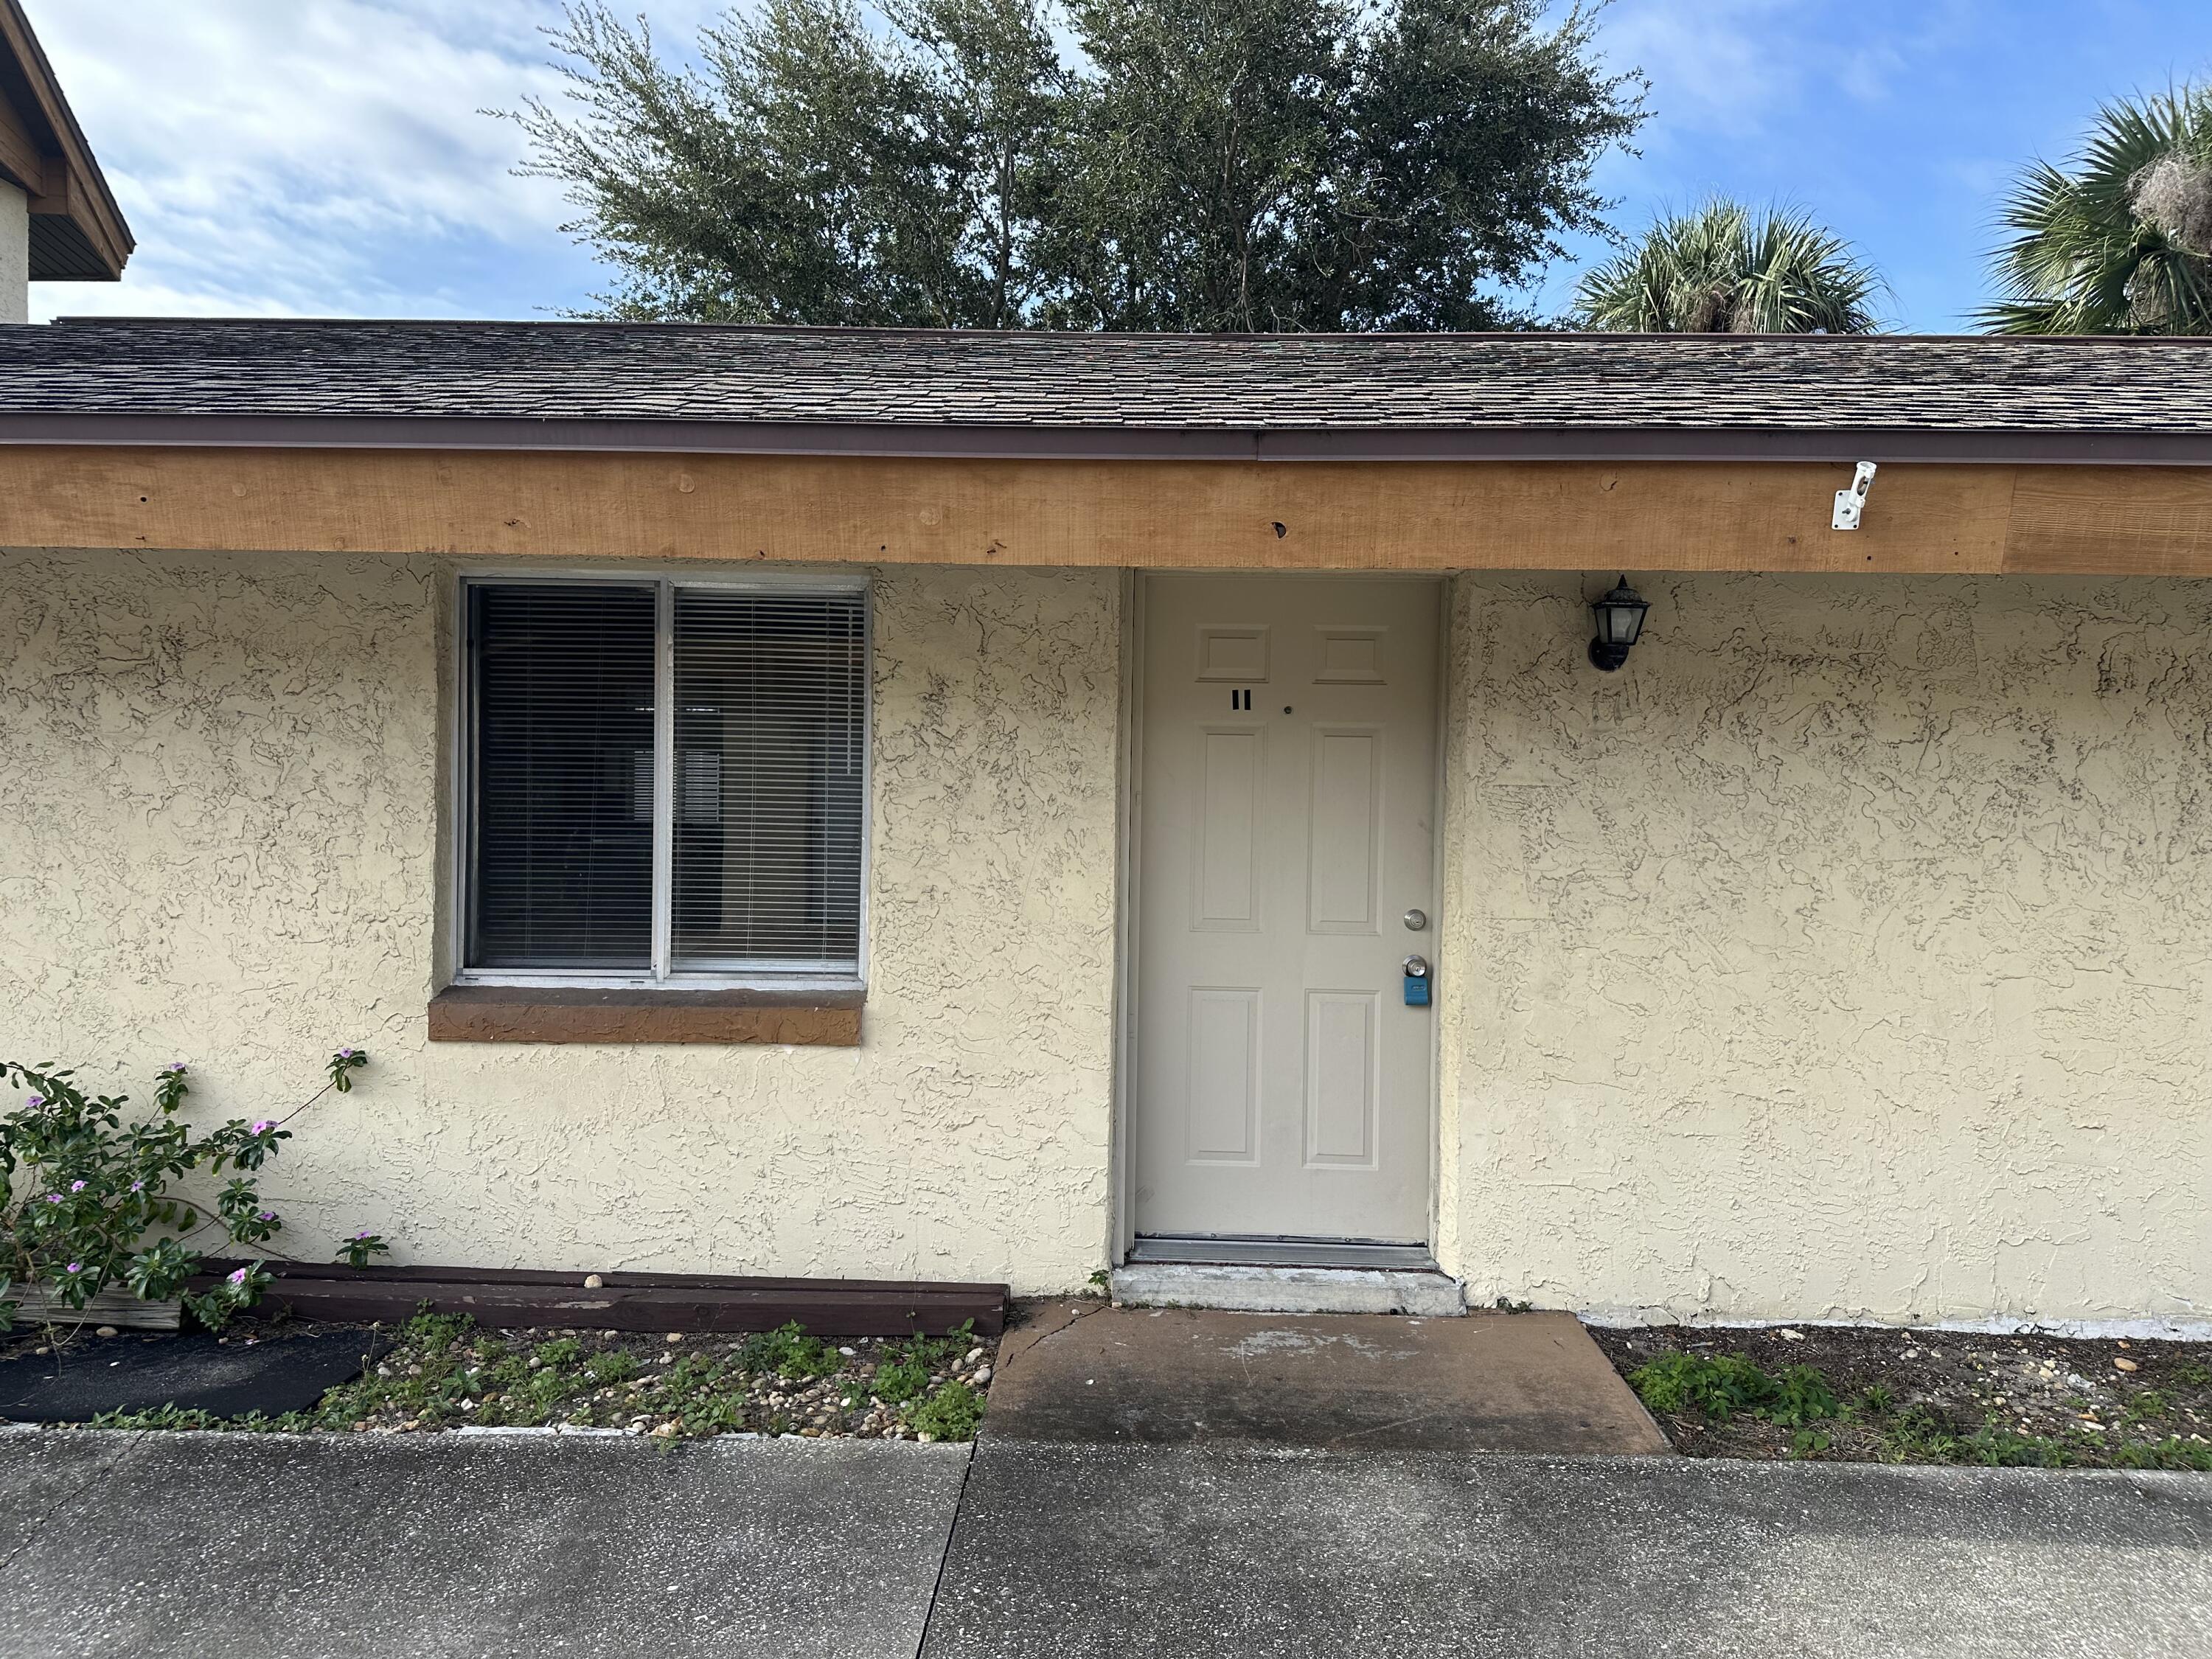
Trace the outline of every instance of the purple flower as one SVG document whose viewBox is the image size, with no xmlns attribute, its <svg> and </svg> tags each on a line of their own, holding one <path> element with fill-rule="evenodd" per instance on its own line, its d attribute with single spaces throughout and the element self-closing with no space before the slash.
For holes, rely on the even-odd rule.
<svg viewBox="0 0 2212 1659">
<path fill-rule="evenodd" d="M 60 1194 L 48 1194 L 46 1200 L 50 1204 L 58 1205 L 64 1201 Z"/>
<path fill-rule="evenodd" d="M 142 1180 L 132 1182 L 130 1190 L 134 1193 L 143 1190 L 145 1182 Z"/>
<path fill-rule="evenodd" d="M 185 1063 L 180 1060 L 172 1063 L 167 1069 L 170 1073 L 181 1074 L 186 1070 Z"/>
<path fill-rule="evenodd" d="M 264 1211 L 258 1213 L 258 1219 L 264 1222 L 272 1221 L 276 1218 L 275 1212 L 267 1211 Z"/>
<path fill-rule="evenodd" d="M 228 1275 L 228 1282 L 234 1285 L 243 1285 L 247 1277 L 248 1269 L 240 1267 Z"/>
<path fill-rule="evenodd" d="M 251 1127 L 251 1133 L 257 1136 L 264 1133 L 276 1127 L 273 1121 L 263 1120 L 255 1121 Z"/>
<path fill-rule="evenodd" d="M 363 1240 L 373 1237 L 369 1230 L 362 1230 L 353 1236 L 356 1240 Z"/>
<path fill-rule="evenodd" d="M 26 1103 L 27 1108 L 35 1109 L 41 1107 L 45 1103 L 45 1097 L 39 1095 L 33 1095 L 28 1097 Z"/>
<path fill-rule="evenodd" d="M 337 1051 L 337 1058 L 349 1060 L 356 1056 L 356 1051 L 350 1048 L 343 1048 Z"/>
<path fill-rule="evenodd" d="M 80 1192 L 85 1189 L 87 1182 L 81 1179 L 72 1182 L 70 1190 L 73 1193 Z"/>
<path fill-rule="evenodd" d="M 72 1261 L 67 1264 L 65 1270 L 68 1273 L 74 1275 L 81 1273 L 82 1263 L 76 1261 Z"/>
</svg>

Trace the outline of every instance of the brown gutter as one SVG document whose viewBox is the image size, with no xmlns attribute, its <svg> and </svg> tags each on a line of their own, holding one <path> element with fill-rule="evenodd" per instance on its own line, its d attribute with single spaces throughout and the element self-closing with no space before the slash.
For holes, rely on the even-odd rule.
<svg viewBox="0 0 2212 1659">
<path fill-rule="evenodd" d="M 1963 465 L 2212 467 L 2212 432 L 1608 428 L 1218 429 L 439 417 L 59 414 L 0 414 L 0 446 L 307 448 L 792 455 L 982 459 L 1293 461 L 1586 461 L 1917 463 Z"/>
</svg>

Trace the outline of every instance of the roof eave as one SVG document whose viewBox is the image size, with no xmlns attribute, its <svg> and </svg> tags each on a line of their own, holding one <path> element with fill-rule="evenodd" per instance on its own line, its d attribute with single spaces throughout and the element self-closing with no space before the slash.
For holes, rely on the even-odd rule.
<svg viewBox="0 0 2212 1659">
<path fill-rule="evenodd" d="M 34 281 L 118 281 L 135 246 L 134 237 L 18 0 L 0 0 L 0 94 L 17 117 L 7 142 L 0 143 L 0 173 L 12 179 L 28 196 L 33 223 L 28 276 Z"/>
<path fill-rule="evenodd" d="M 2212 432 L 2072 429 L 2022 430 L 1605 427 L 1237 428 L 477 417 L 0 412 L 0 445 L 592 452 L 1011 459 L 1253 461 L 1662 461 L 1715 463 L 1798 462 L 2212 467 Z"/>
</svg>

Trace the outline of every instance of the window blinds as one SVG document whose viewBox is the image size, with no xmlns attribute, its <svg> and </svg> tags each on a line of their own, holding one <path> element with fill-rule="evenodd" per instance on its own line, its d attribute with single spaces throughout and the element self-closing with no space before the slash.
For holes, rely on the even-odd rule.
<svg viewBox="0 0 2212 1659">
<path fill-rule="evenodd" d="M 653 739 L 655 596 L 652 588 L 531 583 L 470 589 L 474 669 L 472 966 L 552 971 L 649 970 L 652 964 L 653 833 L 649 784 Z M 639 814 L 635 778 L 641 762 L 647 774 L 646 813 Z"/>
<path fill-rule="evenodd" d="M 862 595 L 762 593 L 676 586 L 664 614 L 656 585 L 495 583 L 470 588 L 472 730 L 469 965 L 474 969 L 617 975 L 852 975 L 859 969 L 866 702 L 866 609 Z M 663 624 L 672 671 L 672 752 L 656 750 L 656 653 Z M 656 860 L 665 860 L 665 959 L 654 961 Z M 656 775 L 668 768 L 669 823 L 656 823 Z"/>
<path fill-rule="evenodd" d="M 859 946 L 865 629 L 860 595 L 783 596 L 679 588 L 675 594 L 676 816 L 673 830 L 672 962 L 678 970 L 742 973 L 760 967 L 855 971 Z"/>
</svg>

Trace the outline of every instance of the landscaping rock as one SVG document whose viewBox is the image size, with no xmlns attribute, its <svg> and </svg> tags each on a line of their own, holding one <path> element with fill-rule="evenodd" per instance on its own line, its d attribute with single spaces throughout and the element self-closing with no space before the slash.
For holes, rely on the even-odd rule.
<svg viewBox="0 0 2212 1659">
<path fill-rule="evenodd" d="M 336 1328 L 338 1340 L 355 1343 L 351 1361 L 319 1386 L 297 1390 L 278 1404 L 202 1405 L 198 1395 L 179 1395 L 177 1404 L 206 1413 L 191 1420 L 132 1421 L 120 1426 L 205 1429 L 264 1426 L 231 1420 L 247 1411 L 302 1413 L 284 1428 L 362 1434 L 417 1434 L 458 1428 L 597 1430 L 670 1440 L 743 1432 L 822 1437 L 972 1439 L 981 1416 L 993 1349 L 966 1331 L 938 1339 L 859 1339 L 835 1347 L 793 1328 L 759 1334 L 708 1333 L 652 1334 L 583 1330 L 480 1330 L 465 1317 L 434 1314 L 410 1321 L 380 1341 L 364 1370 L 360 1328 Z M 156 1400 L 134 1396 L 94 1407 L 136 1412 L 168 1404 L 170 1389 Z M 256 1339 L 246 1338 L 221 1349 L 252 1352 Z M 83 1420 L 90 1410 L 48 1419 Z"/>
</svg>

